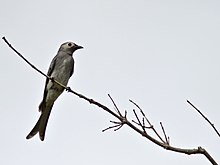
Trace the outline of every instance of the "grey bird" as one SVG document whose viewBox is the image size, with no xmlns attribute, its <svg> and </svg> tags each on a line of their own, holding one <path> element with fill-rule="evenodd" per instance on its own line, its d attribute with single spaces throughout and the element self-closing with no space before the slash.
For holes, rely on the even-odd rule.
<svg viewBox="0 0 220 165">
<path fill-rule="evenodd" d="M 57 54 L 53 59 L 50 65 L 47 75 L 51 77 L 66 86 L 70 77 L 72 76 L 74 69 L 74 60 L 72 56 L 74 52 L 78 49 L 84 48 L 72 42 L 64 42 L 60 47 Z M 64 90 L 64 88 L 52 81 L 47 78 L 46 81 L 44 90 L 43 99 L 39 106 L 39 110 L 41 113 L 40 117 L 37 122 L 33 129 L 31 131 L 27 136 L 26 139 L 30 139 L 31 138 L 39 132 L 39 136 L 42 141 L 44 140 L 46 128 L 48 121 L 53 105 L 55 101 L 61 94 Z"/>
</svg>

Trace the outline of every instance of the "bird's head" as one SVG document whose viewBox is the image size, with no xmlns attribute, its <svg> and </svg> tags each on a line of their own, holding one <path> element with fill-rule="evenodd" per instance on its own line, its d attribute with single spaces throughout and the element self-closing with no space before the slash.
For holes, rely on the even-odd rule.
<svg viewBox="0 0 220 165">
<path fill-rule="evenodd" d="M 72 42 L 66 42 L 64 43 L 60 46 L 59 51 L 62 51 L 68 53 L 72 55 L 73 52 L 78 49 L 82 49 L 83 47 L 76 44 Z"/>
</svg>

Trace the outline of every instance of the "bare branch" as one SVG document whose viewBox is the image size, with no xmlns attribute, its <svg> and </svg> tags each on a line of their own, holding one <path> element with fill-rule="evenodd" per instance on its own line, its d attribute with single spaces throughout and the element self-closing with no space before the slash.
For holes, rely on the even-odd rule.
<svg viewBox="0 0 220 165">
<path fill-rule="evenodd" d="M 69 92 L 72 93 L 94 105 L 104 110 L 112 115 L 117 118 L 120 122 L 112 122 L 114 121 L 111 122 L 117 125 L 113 126 L 112 126 L 105 129 L 102 131 L 105 131 L 112 128 L 116 128 L 115 131 L 119 129 L 125 124 L 129 126 L 132 129 L 147 139 L 159 146 L 167 150 L 187 154 L 189 155 L 194 154 L 201 154 L 205 156 L 213 165 L 217 165 L 217 163 L 212 157 L 204 148 L 200 147 L 193 149 L 184 149 L 171 146 L 164 142 L 162 139 L 153 127 L 149 121 L 146 117 L 144 113 L 141 109 L 137 104 L 130 100 L 140 111 L 150 126 L 154 131 L 160 139 L 162 142 L 159 141 L 148 134 L 143 130 L 140 129 L 134 125 L 128 120 L 127 119 L 126 114 L 127 116 L 127 111 L 125 111 L 125 116 L 122 116 L 119 110 L 111 97 L 110 98 L 115 106 L 118 112 L 118 114 L 117 114 L 110 109 L 104 105 L 92 99 L 85 96 L 74 91 L 69 87 L 67 87 L 55 80 L 53 81 L 58 84 L 64 88 Z M 11 45 L 6 39 L 5 37 L 1 38 L 7 43 L 9 47 L 27 63 L 34 69 L 41 74 L 51 80 L 53 80 L 54 79 L 48 76 L 38 69 L 25 58 L 14 48 Z M 143 126 L 144 126 L 144 120 L 142 125 L 138 117 L 135 117 L 139 120 L 138 123 Z"/>
<path fill-rule="evenodd" d="M 220 138 L 220 133 L 218 131 L 215 127 L 213 123 L 204 115 L 201 111 L 188 100 L 187 99 L 187 103 L 188 103 L 201 115 L 212 127 L 215 131 Z"/>
<path fill-rule="evenodd" d="M 9 43 L 5 37 L 2 37 L 2 38 L 10 48 L 14 51 L 16 51 L 14 52 L 18 55 L 28 64 L 38 72 L 46 77 L 48 77 L 49 79 L 49 77 L 37 68 L 32 64 L 22 55 Z"/>
<path fill-rule="evenodd" d="M 153 131 L 157 136 L 163 143 L 166 143 L 159 134 L 154 127 L 147 118 L 145 114 L 138 104 L 131 100 L 128 100 L 135 105 L 140 111 L 150 126 L 150 129 L 151 127 Z"/>
<path fill-rule="evenodd" d="M 138 122 L 138 125 L 142 126 L 142 125 L 138 116 L 135 110 L 133 108 L 133 111 Z"/>
<path fill-rule="evenodd" d="M 141 125 L 137 122 L 133 120 L 132 121 L 132 122 L 139 126 L 143 126 L 143 127 L 148 129 L 152 129 L 152 126 L 149 126 L 149 127 Z"/>
<path fill-rule="evenodd" d="M 142 119 L 142 124 L 146 129 L 145 123 L 144 116 Z"/>
<path fill-rule="evenodd" d="M 160 122 L 161 127 L 165 138 L 167 144 L 169 145 L 169 139 L 168 141 L 169 137 L 167 137 L 166 132 L 165 134 L 165 130 L 163 126 L 162 122 Z"/>
<path fill-rule="evenodd" d="M 29 65 L 39 73 L 46 77 L 52 81 L 53 81 L 61 86 L 67 90 L 69 90 L 71 89 L 67 87 L 57 81 L 51 77 L 47 75 L 40 70 L 31 63 L 20 53 L 9 43 L 5 37 L 2 37 L 2 38 L 11 49 L 20 57 Z"/>
<path fill-rule="evenodd" d="M 119 109 L 118 108 L 114 101 L 110 95 L 109 93 L 108 96 L 112 102 L 116 109 L 118 114 L 121 116 L 122 116 Z"/>
<path fill-rule="evenodd" d="M 112 123 L 120 125 L 121 123 L 122 122 L 110 121 Z"/>
<path fill-rule="evenodd" d="M 116 124 L 118 125 L 110 126 L 107 128 L 102 130 L 102 132 L 104 132 L 110 129 L 115 128 L 117 129 L 114 129 L 114 131 L 115 131 L 121 128 L 122 125 L 120 124 Z M 117 126 L 118 128 L 116 128 Z"/>
<path fill-rule="evenodd" d="M 148 120 L 145 114 L 138 104 L 137 104 L 133 101 L 130 99 L 129 101 L 135 105 L 140 111 L 148 123 L 150 126 L 151 124 L 149 120 Z"/>
</svg>

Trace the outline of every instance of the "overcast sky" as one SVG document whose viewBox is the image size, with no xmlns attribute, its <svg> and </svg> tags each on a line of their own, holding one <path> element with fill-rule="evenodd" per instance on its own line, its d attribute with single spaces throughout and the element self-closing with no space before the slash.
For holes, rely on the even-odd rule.
<svg viewBox="0 0 220 165">
<path fill-rule="evenodd" d="M 72 41 L 85 48 L 74 53 L 75 65 L 75 71 L 68 84 L 72 89 L 98 101 L 112 109 L 114 108 L 107 94 L 111 94 L 121 111 L 128 110 L 128 119 L 134 119 L 132 112 L 133 106 L 128 100 L 132 98 L 144 111 L 157 130 L 161 132 L 159 122 L 162 122 L 173 146 L 184 148 L 195 148 L 202 146 L 220 163 L 220 139 L 210 126 L 186 101 L 188 99 L 198 107 L 216 126 L 220 131 L 220 73 L 220 1 L 212 0 L 141 0 L 137 1 L 125 0 L 118 0 L 104 1 L 98 0 L 34 1 L 22 0 L 18 1 L 6 0 L 0 0 L 1 37 L 5 36 L 13 45 L 20 52 L 37 67 L 46 73 L 52 59 L 56 54 L 59 47 L 63 42 Z M 0 64 L 1 85 L 0 122 L 1 135 L 0 140 L 0 164 L 8 165 L 15 164 L 28 165 L 51 164 L 55 165 L 66 164 L 88 165 L 149 164 L 176 164 L 181 165 L 210 164 L 203 155 L 194 155 L 190 156 L 164 150 L 138 134 L 126 126 L 115 133 L 112 129 L 102 134 L 102 129 L 111 125 L 110 120 L 116 120 L 111 115 L 72 94 L 65 92 L 59 97 L 54 106 L 50 117 L 44 142 L 40 141 L 38 135 L 29 140 L 24 139 L 36 122 L 39 116 L 38 107 L 43 95 L 45 78 L 35 71 L 17 56 L 2 40 L 0 46 L 1 57 Z"/>
</svg>

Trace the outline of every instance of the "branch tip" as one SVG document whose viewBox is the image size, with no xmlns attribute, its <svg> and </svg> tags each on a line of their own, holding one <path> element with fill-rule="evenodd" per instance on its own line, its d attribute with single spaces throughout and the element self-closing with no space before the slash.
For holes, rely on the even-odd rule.
<svg viewBox="0 0 220 165">
<path fill-rule="evenodd" d="M 189 101 L 187 99 L 187 103 L 188 103 L 201 115 L 212 127 L 218 136 L 220 137 L 220 133 L 219 132 L 212 122 L 199 110 L 196 106 Z"/>
</svg>

